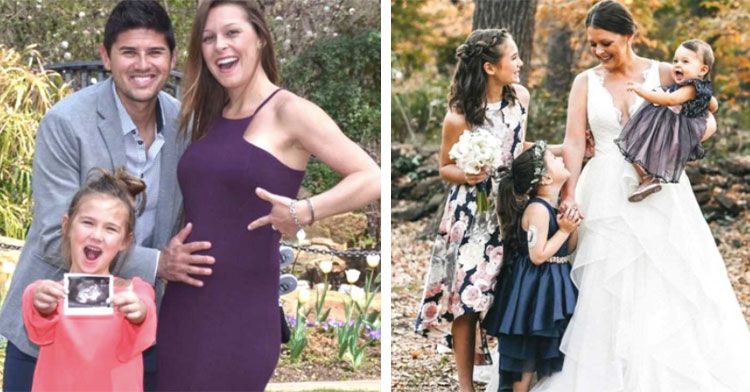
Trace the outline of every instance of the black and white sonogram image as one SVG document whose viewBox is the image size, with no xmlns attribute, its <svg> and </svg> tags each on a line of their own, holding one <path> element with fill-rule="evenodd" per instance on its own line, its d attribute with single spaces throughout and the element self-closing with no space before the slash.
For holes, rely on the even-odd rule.
<svg viewBox="0 0 750 392">
<path fill-rule="evenodd" d="M 111 305 L 107 300 L 113 295 L 113 277 L 109 275 L 65 274 L 64 279 L 64 284 L 68 294 L 65 300 L 65 313 L 69 315 L 100 315 L 113 314 L 113 309 Z"/>
</svg>

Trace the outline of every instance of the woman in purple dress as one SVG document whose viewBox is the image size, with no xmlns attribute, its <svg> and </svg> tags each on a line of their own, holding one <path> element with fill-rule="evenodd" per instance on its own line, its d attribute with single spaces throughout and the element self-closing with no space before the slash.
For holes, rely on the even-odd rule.
<svg viewBox="0 0 750 392">
<path fill-rule="evenodd" d="M 210 241 L 212 246 L 206 253 L 216 259 L 211 275 L 204 278 L 200 287 L 170 282 L 161 305 L 158 334 L 158 390 L 263 390 L 273 373 L 279 356 L 281 327 L 278 311 L 278 244 L 282 233 L 292 236 L 314 220 L 359 208 L 378 198 L 380 193 L 380 171 L 375 162 L 341 132 L 335 123 L 317 105 L 277 87 L 278 77 L 271 38 L 263 17 L 252 1 L 205 0 L 200 4 L 191 34 L 181 117 L 181 131 L 186 135 L 190 129 L 192 143 L 183 155 L 178 168 L 178 177 L 184 198 L 185 222 L 194 225 L 188 241 Z M 334 188 L 308 199 L 295 201 L 308 159 L 314 155 L 344 177 Z"/>
</svg>

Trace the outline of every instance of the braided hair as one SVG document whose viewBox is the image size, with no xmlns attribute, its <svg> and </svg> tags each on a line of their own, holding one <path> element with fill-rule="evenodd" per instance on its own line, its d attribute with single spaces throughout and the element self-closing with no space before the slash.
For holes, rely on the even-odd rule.
<svg viewBox="0 0 750 392">
<path fill-rule="evenodd" d="M 467 122 L 473 126 L 478 126 L 484 123 L 486 119 L 485 111 L 486 107 L 487 77 L 483 65 L 488 62 L 494 64 L 498 63 L 503 55 L 502 50 L 505 43 L 512 38 L 509 32 L 505 29 L 484 29 L 472 32 L 463 44 L 457 48 L 456 55 L 458 62 L 452 81 L 448 98 L 450 108 L 464 115 Z M 501 98 L 514 105 L 517 98 L 514 89 L 509 85 L 504 85 Z"/>
<path fill-rule="evenodd" d="M 544 155 L 546 148 L 546 142 L 540 141 L 513 160 L 510 168 L 504 167 L 499 170 L 500 179 L 498 187 L 497 204 L 497 209 L 502 225 L 503 245 L 506 249 L 503 253 L 504 265 L 511 253 L 509 249 L 520 249 L 522 245 L 520 237 L 522 216 L 530 198 L 536 196 L 540 183 L 541 178 L 546 172 L 544 160 Z"/>
</svg>

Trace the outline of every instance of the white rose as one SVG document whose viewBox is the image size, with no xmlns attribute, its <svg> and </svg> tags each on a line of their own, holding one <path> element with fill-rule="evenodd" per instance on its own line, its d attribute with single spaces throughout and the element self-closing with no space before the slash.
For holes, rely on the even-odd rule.
<svg viewBox="0 0 750 392">
<path fill-rule="evenodd" d="M 479 262 L 483 260 L 484 248 L 482 244 L 474 242 L 469 242 L 459 247 L 459 252 L 458 261 L 463 271 L 468 271 L 476 267 Z"/>
</svg>

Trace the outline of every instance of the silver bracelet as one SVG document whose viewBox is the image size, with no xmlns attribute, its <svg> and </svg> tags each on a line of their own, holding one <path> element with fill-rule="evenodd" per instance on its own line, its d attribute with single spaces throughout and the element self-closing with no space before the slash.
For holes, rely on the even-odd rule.
<svg viewBox="0 0 750 392">
<path fill-rule="evenodd" d="M 290 203 L 290 214 L 295 224 L 298 228 L 296 235 L 298 242 L 302 241 L 306 238 L 306 234 L 296 214 L 294 206 L 297 201 L 293 199 Z"/>
</svg>

